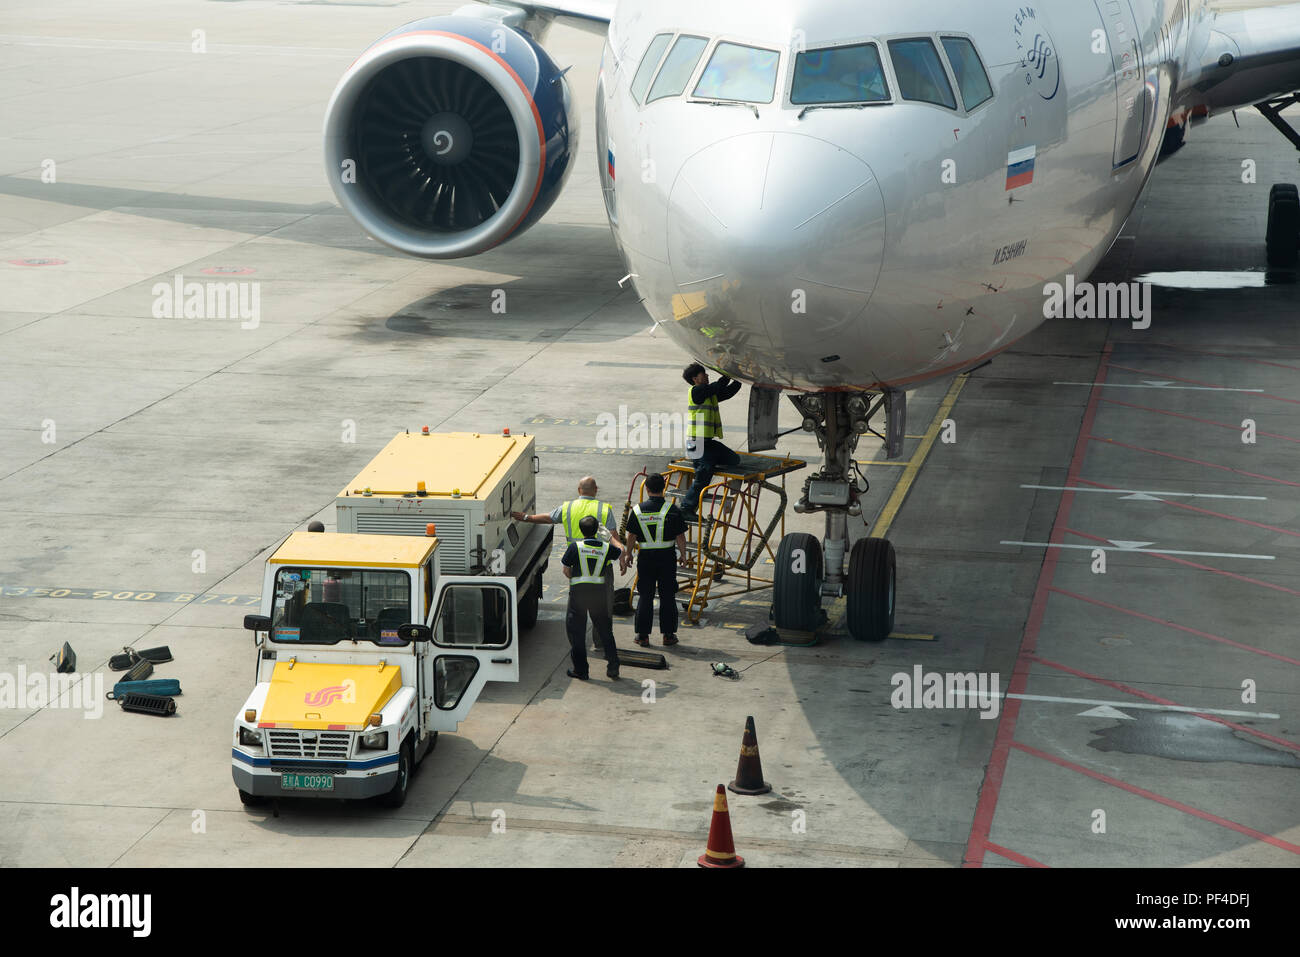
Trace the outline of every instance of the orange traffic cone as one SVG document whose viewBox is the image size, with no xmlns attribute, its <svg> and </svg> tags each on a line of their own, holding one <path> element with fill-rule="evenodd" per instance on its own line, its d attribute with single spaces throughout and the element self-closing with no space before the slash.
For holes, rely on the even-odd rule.
<svg viewBox="0 0 1300 957">
<path fill-rule="evenodd" d="M 735 851 L 724 785 L 718 784 L 716 792 L 708 840 L 705 854 L 698 858 L 699 866 L 709 868 L 738 868 L 744 866 L 744 860 Z"/>
<path fill-rule="evenodd" d="M 771 792 L 771 786 L 763 780 L 762 770 L 753 716 L 749 716 L 746 722 L 735 780 L 728 785 L 730 790 L 738 794 L 755 795 Z"/>
</svg>

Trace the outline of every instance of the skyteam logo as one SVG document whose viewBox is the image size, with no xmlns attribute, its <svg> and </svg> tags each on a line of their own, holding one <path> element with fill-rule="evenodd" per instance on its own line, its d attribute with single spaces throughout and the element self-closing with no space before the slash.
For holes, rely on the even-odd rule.
<svg viewBox="0 0 1300 957">
<path fill-rule="evenodd" d="M 1021 68 L 1024 72 L 1025 82 L 1045 101 L 1053 100 L 1059 91 L 1060 83 L 1060 63 L 1055 51 L 1055 44 L 1045 24 L 1038 16 L 1036 8 L 1024 5 L 1016 12 L 1014 33 Z"/>
<path fill-rule="evenodd" d="M 339 702 L 347 704 L 356 704 L 355 680 L 351 679 L 345 679 L 341 685 L 328 686 L 306 694 L 304 700 L 305 704 L 312 706 L 327 707 Z"/>
</svg>

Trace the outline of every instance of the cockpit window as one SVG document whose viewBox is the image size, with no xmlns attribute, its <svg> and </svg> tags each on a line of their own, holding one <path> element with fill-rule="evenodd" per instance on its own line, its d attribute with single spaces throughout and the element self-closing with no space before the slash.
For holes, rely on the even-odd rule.
<svg viewBox="0 0 1300 957">
<path fill-rule="evenodd" d="M 708 44 L 707 39 L 691 36 L 680 36 L 666 59 L 649 93 L 647 103 L 663 98 L 679 96 L 684 92 L 699 60 Z"/>
<path fill-rule="evenodd" d="M 661 34 L 654 37 L 647 50 L 633 79 L 630 89 L 631 93 L 638 103 L 642 102 L 645 92 L 651 81 L 667 47 L 672 38 L 672 34 Z"/>
<path fill-rule="evenodd" d="M 790 103 L 801 104 L 859 103 L 888 101 L 890 96 L 877 46 L 872 43 L 801 52 L 796 59 Z"/>
<path fill-rule="evenodd" d="M 993 93 L 988 77 L 981 60 L 973 44 L 969 39 L 958 37 L 942 37 L 942 43 L 947 54 L 962 95 L 964 107 L 968 113 L 992 97 Z"/>
<path fill-rule="evenodd" d="M 723 42 L 718 44 L 694 91 L 696 98 L 762 103 L 771 103 L 774 96 L 779 60 L 779 52 Z"/>
<path fill-rule="evenodd" d="M 932 103 L 956 110 L 956 102 L 937 50 L 929 38 L 890 40 L 888 45 L 903 99 Z"/>
</svg>

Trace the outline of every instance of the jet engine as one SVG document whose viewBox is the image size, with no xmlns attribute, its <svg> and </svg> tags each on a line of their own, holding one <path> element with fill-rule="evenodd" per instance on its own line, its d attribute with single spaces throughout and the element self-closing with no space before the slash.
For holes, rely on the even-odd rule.
<svg viewBox="0 0 1300 957">
<path fill-rule="evenodd" d="M 563 73 L 529 35 L 499 22 L 450 15 L 411 22 L 380 38 L 353 63 L 338 83 L 327 109 L 324 129 L 326 170 L 339 203 L 372 237 L 407 254 L 435 260 L 474 256 L 521 233 L 543 216 L 558 196 L 571 170 L 578 145 L 578 120 Z"/>
</svg>

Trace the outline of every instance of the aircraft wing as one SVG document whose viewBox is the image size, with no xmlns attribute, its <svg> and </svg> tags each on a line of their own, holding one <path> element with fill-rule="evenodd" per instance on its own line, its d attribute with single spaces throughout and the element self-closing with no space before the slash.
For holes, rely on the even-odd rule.
<svg viewBox="0 0 1300 957">
<path fill-rule="evenodd" d="M 562 0 L 556 2 L 518 2 L 511 0 L 485 0 L 484 4 L 478 4 L 458 10 L 457 14 L 481 16 L 494 13 L 512 25 L 520 27 L 539 39 L 555 21 L 602 36 L 607 34 L 617 0 Z M 492 7 L 490 12 L 484 7 Z"/>
<path fill-rule="evenodd" d="M 1191 37 L 1186 78 L 1180 86 L 1180 99 L 1218 111 L 1251 105 L 1284 96 L 1300 89 L 1300 3 L 1292 0 L 1210 0 L 1206 10 L 1207 16 L 1194 29 Z"/>
</svg>

